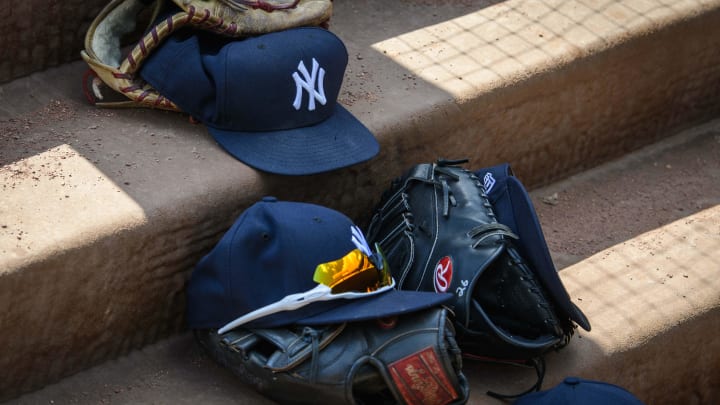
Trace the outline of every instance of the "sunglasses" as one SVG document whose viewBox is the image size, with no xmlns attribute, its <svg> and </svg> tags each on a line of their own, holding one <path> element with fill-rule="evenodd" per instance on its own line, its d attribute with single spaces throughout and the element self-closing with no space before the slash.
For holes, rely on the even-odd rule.
<svg viewBox="0 0 720 405">
<path fill-rule="evenodd" d="M 330 288 L 332 294 L 352 292 L 372 292 L 380 288 L 391 284 L 392 280 L 388 270 L 388 264 L 378 245 L 375 244 L 376 251 L 370 256 L 356 248 L 340 259 L 318 265 L 314 274 L 313 281 Z"/>
<path fill-rule="evenodd" d="M 269 315 L 284 311 L 288 311 L 303 307 L 314 302 L 325 301 L 336 299 L 350 299 L 361 298 L 381 293 L 394 288 L 394 281 L 390 274 L 388 263 L 377 244 L 373 253 L 367 248 L 354 249 L 340 259 L 320 264 L 316 268 L 313 279 L 319 286 L 305 292 L 287 295 L 279 301 L 248 313 L 230 322 L 218 330 L 218 334 L 222 334 L 230 330 L 247 323 Z"/>
</svg>

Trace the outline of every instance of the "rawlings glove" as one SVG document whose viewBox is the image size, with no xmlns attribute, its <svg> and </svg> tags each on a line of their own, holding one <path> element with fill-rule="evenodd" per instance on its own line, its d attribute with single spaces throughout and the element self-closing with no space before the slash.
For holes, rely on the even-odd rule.
<svg viewBox="0 0 720 405">
<path fill-rule="evenodd" d="M 385 192 L 372 217 L 367 234 L 369 243 L 378 243 L 384 252 L 400 289 L 446 292 L 456 295 L 452 304 L 459 345 L 467 357 L 503 360 L 532 360 L 549 350 L 563 347 L 573 334 L 576 322 L 588 331 L 591 327 L 584 315 L 571 301 L 550 259 L 540 227 L 524 188 L 505 165 L 474 173 L 460 166 L 464 161 L 440 161 L 432 164 L 419 164 L 392 182 L 390 189 Z M 502 218 L 495 209 L 502 208 Z"/>
<path fill-rule="evenodd" d="M 91 24 L 86 34 L 84 49 L 81 53 L 82 58 L 91 68 L 83 79 L 83 90 L 89 101 L 97 106 L 108 107 L 147 107 L 178 111 L 178 107 L 141 79 L 137 73 L 144 60 L 168 36 L 182 27 L 188 27 L 212 32 L 226 38 L 236 38 L 252 36 L 302 26 L 321 26 L 327 24 L 332 14 L 332 0 L 132 0 L 112 0 L 100 13 Z M 139 17 L 152 3 L 151 22 L 144 35 L 123 58 L 121 49 L 122 37 L 135 31 Z M 120 101 L 102 101 L 105 97 L 101 89 L 103 84 L 130 100 Z"/>
<path fill-rule="evenodd" d="M 281 403 L 353 404 L 461 404 L 467 401 L 469 393 L 468 384 L 461 370 L 461 354 L 455 341 L 453 327 L 447 316 L 447 310 L 441 307 L 427 309 L 390 318 L 320 327 L 295 326 L 266 329 L 247 329 L 240 327 L 219 335 L 213 330 L 194 330 L 201 347 L 218 363 L 228 368 L 243 381 L 270 398 Z"/>
</svg>

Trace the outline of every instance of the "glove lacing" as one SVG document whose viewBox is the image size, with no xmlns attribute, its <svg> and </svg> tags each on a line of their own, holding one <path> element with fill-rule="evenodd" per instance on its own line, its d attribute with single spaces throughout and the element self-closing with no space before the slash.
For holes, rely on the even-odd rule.
<svg viewBox="0 0 720 405">
<path fill-rule="evenodd" d="M 302 340 L 306 342 L 310 340 L 312 350 L 311 361 L 311 366 L 310 375 L 309 379 L 311 383 L 316 383 L 319 370 L 319 342 L 320 336 L 319 332 L 315 329 L 310 327 L 304 327 L 302 334 Z"/>
<path fill-rule="evenodd" d="M 485 238 L 495 235 L 503 235 L 516 240 L 520 239 L 509 227 L 498 222 L 491 203 L 483 185 L 478 176 L 474 173 L 466 169 L 462 169 L 463 173 L 467 174 L 478 189 L 487 215 L 492 221 L 491 223 L 479 225 L 471 229 L 467 232 L 468 237 L 475 239 L 472 245 L 473 248 L 477 248 Z M 447 181 L 447 178 L 457 181 L 461 178 L 457 174 L 444 169 L 444 166 L 466 163 L 468 159 L 458 160 L 449 160 L 439 159 L 436 164 L 433 164 L 433 176 L 432 183 L 441 187 L 443 198 L 443 217 L 449 217 L 450 206 L 457 206 L 457 202 L 452 193 Z M 445 176 L 439 180 L 435 180 L 436 172 Z"/>
</svg>

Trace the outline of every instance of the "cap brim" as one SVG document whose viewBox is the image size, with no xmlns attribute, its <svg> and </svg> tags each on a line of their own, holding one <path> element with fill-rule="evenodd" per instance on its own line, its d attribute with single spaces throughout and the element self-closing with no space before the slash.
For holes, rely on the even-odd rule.
<svg viewBox="0 0 720 405">
<path fill-rule="evenodd" d="M 341 323 L 346 322 L 354 322 L 400 315 L 417 311 L 436 306 L 448 302 L 454 296 L 449 293 L 440 293 L 392 289 L 384 293 L 364 299 L 347 300 L 345 304 L 303 319 L 297 324 L 315 325 Z"/>
<path fill-rule="evenodd" d="M 247 165 L 266 172 L 287 175 L 309 175 L 338 169 L 369 160 L 379 152 L 379 145 L 371 132 L 345 108 L 336 103 L 334 114 L 317 125 L 278 131 L 258 132 L 228 131 L 208 126 L 208 130 L 218 143 L 229 153 Z"/>
<path fill-rule="evenodd" d="M 371 295 L 366 298 L 340 299 L 316 302 L 295 310 L 278 313 L 247 323 L 247 327 L 256 328 L 269 328 L 285 326 L 294 324 L 303 325 L 319 325 L 352 322 L 396 316 L 421 310 L 446 303 L 452 299 L 453 295 L 449 293 L 439 293 L 391 289 L 386 292 L 379 294 Z"/>
</svg>

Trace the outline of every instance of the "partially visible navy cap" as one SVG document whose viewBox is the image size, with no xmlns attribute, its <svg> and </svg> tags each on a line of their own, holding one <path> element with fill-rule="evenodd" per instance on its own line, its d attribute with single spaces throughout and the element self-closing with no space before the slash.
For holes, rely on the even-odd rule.
<svg viewBox="0 0 720 405">
<path fill-rule="evenodd" d="M 554 265 L 532 202 L 524 186 L 513 174 L 509 164 L 505 163 L 477 170 L 474 173 L 483 180 L 485 190 L 493 207 L 498 221 L 510 227 L 519 237 L 519 242 L 517 246 L 523 257 L 531 263 L 542 283 L 548 290 L 557 305 L 574 321 L 585 330 L 590 331 L 591 325 L 584 313 L 572 302 L 562 282 Z"/>
<path fill-rule="evenodd" d="M 334 210 L 316 204 L 282 201 L 267 197 L 245 210 L 212 250 L 198 263 L 191 276 L 187 289 L 187 323 L 191 329 L 218 329 L 240 317 L 278 302 L 288 295 L 306 293 L 319 285 L 312 278 L 317 265 L 339 259 L 357 248 L 352 239 L 353 228 L 359 230 L 348 217 Z M 316 325 L 357 321 L 392 316 L 424 309 L 447 302 L 453 295 L 430 292 L 402 291 L 392 288 L 387 291 L 354 299 L 342 298 L 312 303 L 298 309 L 278 312 L 255 320 L 246 325 L 254 327 L 273 327 L 294 324 Z"/>
<path fill-rule="evenodd" d="M 599 381 L 588 380 L 575 377 L 568 377 L 563 382 L 548 390 L 530 393 L 519 398 L 512 404 L 517 405 L 606 405 L 610 404 L 615 405 L 644 405 L 641 401 L 631 393 L 625 389 L 616 385 Z"/>
<path fill-rule="evenodd" d="M 218 143 L 230 154 L 254 168 L 273 173 L 289 175 L 307 175 L 333 170 L 369 160 L 379 152 L 379 145 L 371 132 L 337 101 L 348 60 L 347 51 L 342 41 L 330 31 L 317 27 L 300 27 L 239 40 L 221 39 L 216 35 L 196 30 L 178 30 L 150 55 L 141 67 L 140 75 L 163 95 L 205 125 Z"/>
</svg>

